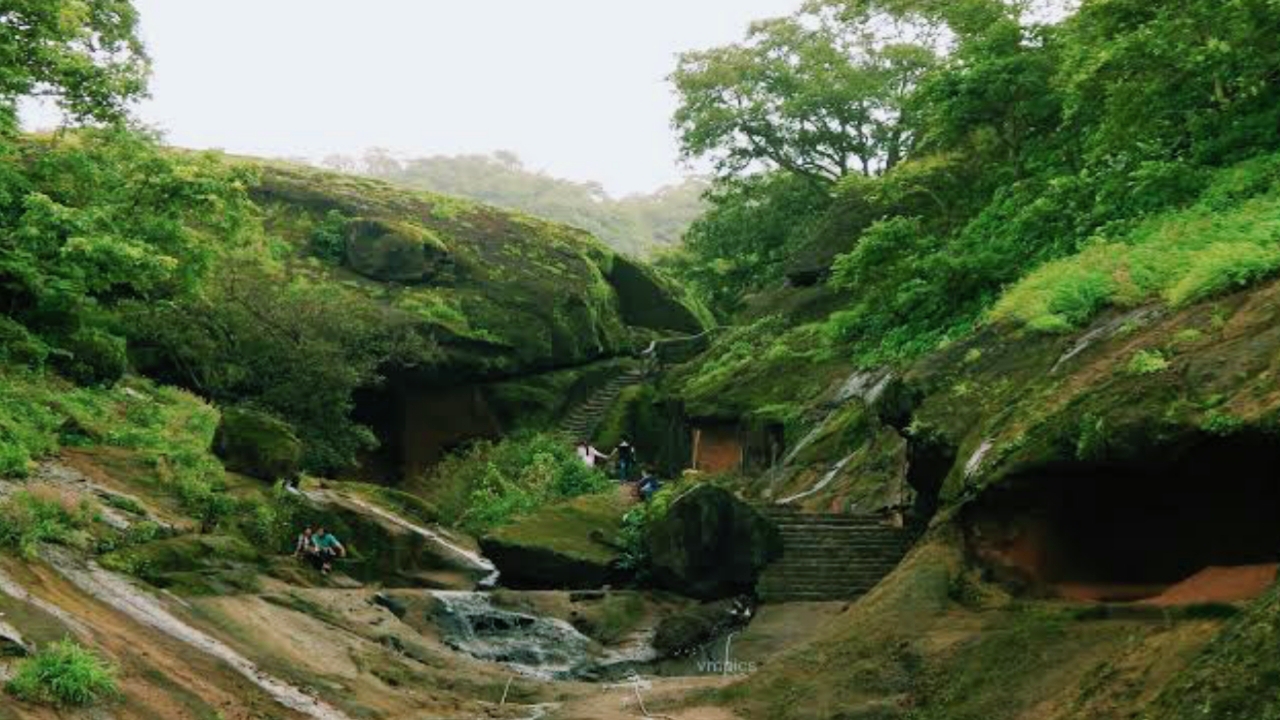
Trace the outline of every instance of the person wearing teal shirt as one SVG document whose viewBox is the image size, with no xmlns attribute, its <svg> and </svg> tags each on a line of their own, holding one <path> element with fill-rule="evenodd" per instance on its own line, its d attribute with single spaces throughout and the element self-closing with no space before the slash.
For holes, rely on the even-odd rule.
<svg viewBox="0 0 1280 720">
<path fill-rule="evenodd" d="M 317 549 L 322 561 L 321 571 L 326 574 L 332 570 L 332 563 L 335 558 L 347 556 L 345 548 L 335 536 L 323 527 L 319 527 L 313 536 L 313 541 Z"/>
</svg>

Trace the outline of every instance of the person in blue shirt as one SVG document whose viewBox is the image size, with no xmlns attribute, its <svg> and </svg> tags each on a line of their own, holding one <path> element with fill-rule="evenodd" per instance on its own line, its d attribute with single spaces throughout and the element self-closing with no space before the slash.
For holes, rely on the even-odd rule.
<svg viewBox="0 0 1280 720">
<path fill-rule="evenodd" d="M 653 473 L 650 468 L 646 468 L 637 488 L 639 494 L 642 501 L 647 502 L 661 489 L 661 481 Z"/>
<path fill-rule="evenodd" d="M 322 526 L 316 530 L 313 536 L 314 542 L 321 561 L 321 573 L 328 574 L 332 569 L 332 563 L 334 559 L 346 556 L 347 552 L 339 540 Z"/>
</svg>

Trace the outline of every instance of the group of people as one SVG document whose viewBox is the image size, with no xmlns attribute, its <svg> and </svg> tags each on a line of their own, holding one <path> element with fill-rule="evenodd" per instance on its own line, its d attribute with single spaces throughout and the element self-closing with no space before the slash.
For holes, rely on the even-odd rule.
<svg viewBox="0 0 1280 720">
<path fill-rule="evenodd" d="M 576 449 L 579 458 L 588 468 L 598 468 L 598 463 L 614 461 L 616 478 L 620 483 L 632 483 L 639 467 L 639 478 L 634 480 L 636 496 L 646 502 L 661 489 L 661 482 L 649 466 L 639 466 L 637 452 L 635 447 L 625 435 L 611 453 L 605 454 L 596 448 L 588 441 L 584 439 L 578 442 Z"/>
<path fill-rule="evenodd" d="M 334 560 L 340 557 L 346 557 L 347 553 L 346 549 L 338 539 L 323 526 L 315 527 L 308 525 L 297 538 L 294 556 L 299 559 L 310 564 L 322 573 L 327 574 L 331 572 Z"/>
</svg>

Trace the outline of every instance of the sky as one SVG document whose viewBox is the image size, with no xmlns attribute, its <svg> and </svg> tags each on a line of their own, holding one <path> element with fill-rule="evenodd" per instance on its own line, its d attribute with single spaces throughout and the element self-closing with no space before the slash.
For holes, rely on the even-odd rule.
<svg viewBox="0 0 1280 720">
<path fill-rule="evenodd" d="M 357 154 L 374 145 L 407 155 L 483 153 L 501 149 L 516 151 L 529 167 L 574 180 L 596 180 L 614 195 L 653 190 L 684 175 L 670 121 L 676 102 L 665 77 L 673 70 L 677 53 L 740 40 L 751 20 L 787 14 L 800 7 L 799 0 L 244 0 L 134 0 L 142 16 L 142 32 L 153 60 L 152 99 L 139 106 L 139 117 L 163 130 L 173 145 L 258 155 L 320 158 L 331 153 Z"/>
</svg>

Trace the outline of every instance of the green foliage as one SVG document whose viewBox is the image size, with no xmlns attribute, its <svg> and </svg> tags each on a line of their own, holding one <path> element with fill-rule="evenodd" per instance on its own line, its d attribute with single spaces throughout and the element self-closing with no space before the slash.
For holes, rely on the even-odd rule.
<svg viewBox="0 0 1280 720">
<path fill-rule="evenodd" d="M 311 232 L 309 240 L 310 250 L 315 256 L 335 265 L 341 265 L 346 255 L 347 229 L 349 220 L 342 212 L 335 210 L 330 210 L 325 216 L 323 220 L 315 225 Z"/>
<path fill-rule="evenodd" d="M 39 2 L 5 3 L 5 21 L 0 28 L 0 55 L 8 59 L 0 69 L 0 134 L 11 132 L 16 124 L 16 105 L 20 99 L 37 95 L 55 98 L 62 109 L 75 119 L 114 123 L 124 118 L 127 104 L 143 95 L 149 66 L 137 33 L 138 13 L 129 0 L 43 0 Z"/>
<path fill-rule="evenodd" d="M 809 2 L 795 15 L 753 23 L 744 42 L 681 55 L 671 79 L 681 103 L 672 118 L 686 157 L 711 157 L 721 174 L 736 174 L 761 163 L 818 182 L 832 182 L 854 171 L 868 175 L 893 166 L 904 157 L 912 144 L 913 126 L 905 106 L 919 80 L 939 61 L 940 44 L 935 37 L 949 27 L 947 14 L 934 12 L 925 3 L 843 2 Z"/>
<path fill-rule="evenodd" d="M 54 356 L 54 364 L 62 374 L 81 385 L 112 385 L 123 376 L 127 368 L 127 360 L 124 339 L 95 328 L 81 328 L 63 342 L 62 353 Z"/>
<path fill-rule="evenodd" d="M 520 434 L 497 442 L 479 441 L 465 450 L 448 457 L 435 468 L 426 482 L 428 493 L 427 500 L 439 509 L 441 518 L 477 535 L 560 500 L 601 492 L 614 485 L 603 473 L 587 467 L 570 447 L 557 437 L 537 434 Z"/>
<path fill-rule="evenodd" d="M 5 547 L 19 551 L 25 558 L 34 558 L 41 543 L 75 544 L 85 538 L 79 532 L 88 526 L 94 519 L 95 511 L 86 501 L 76 503 L 53 492 L 37 492 L 20 491 L 0 500 L 0 547 Z"/>
<path fill-rule="evenodd" d="M 19 662 L 14 675 L 6 685 L 6 691 L 22 701 L 58 706 L 86 706 L 116 697 L 119 693 L 116 683 L 114 667 L 96 654 L 68 638 L 48 645 L 34 655 Z"/>
<path fill-rule="evenodd" d="M 137 353 L 141 369 L 158 378 L 194 389 L 221 403 L 257 405 L 291 422 L 304 444 L 304 464 L 312 472 L 329 472 L 352 466 L 358 452 L 376 444 L 370 431 L 350 418 L 355 390 L 378 384 L 383 368 L 421 363 L 434 357 L 434 347 L 416 331 L 411 317 L 344 286 L 290 274 L 253 256 L 226 258 L 202 294 L 174 304 L 130 304 L 125 311 L 132 340 L 146 351 Z"/>
<path fill-rule="evenodd" d="M 173 153 L 163 150 L 152 137 L 113 128 L 0 144 L 0 304 L 6 309 L 5 355 L 28 366 L 39 366 L 47 356 L 64 375 L 84 384 L 114 383 L 126 368 L 125 348 L 112 314 L 125 302 L 162 303 L 197 291 L 206 277 L 215 253 L 240 241 L 248 216 L 244 171 L 226 168 L 210 155 Z"/>
<path fill-rule="evenodd" d="M 776 252 L 812 278 L 837 256 L 830 282 L 848 302 L 826 325 L 834 346 L 865 365 L 901 362 L 967 332 L 1004 293 L 992 316 L 1055 331 L 1078 327 L 1104 307 L 1161 299 L 1178 306 L 1258 282 L 1280 268 L 1272 211 L 1280 136 L 1276 84 L 1267 80 L 1280 59 L 1280 42 L 1267 29 L 1280 22 L 1280 7 L 1266 0 L 1175 3 L 1086 0 L 1077 14 L 1054 26 L 1039 25 L 1021 14 L 1025 3 L 815 0 L 791 18 L 757 24 L 746 43 L 687 55 L 674 76 L 683 103 L 675 118 L 687 153 L 719 158 L 724 184 L 750 182 L 760 162 L 837 183 L 831 200 L 810 206 L 774 207 L 741 194 L 713 206 L 712 215 L 747 218 L 741 225 L 761 232 L 712 232 L 716 247 L 672 259 L 682 276 L 709 288 L 722 312 L 748 291 L 777 282 L 782 273 L 757 260 Z M 829 47 L 855 47 L 884 33 L 938 55 L 901 86 L 906 94 L 879 118 L 900 126 L 902 158 L 882 148 L 876 178 L 839 166 L 857 132 L 814 137 L 876 87 L 814 60 Z M 750 262 L 739 279 L 715 286 L 709 279 L 740 257 Z M 930 45 L 929 28 L 950 32 L 950 45 Z M 839 60 L 874 65 L 875 51 Z M 866 18 L 894 18 L 870 28 Z M 815 162 L 804 153 L 826 153 Z"/>
<path fill-rule="evenodd" d="M 1133 355 L 1126 367 L 1126 371 L 1132 375 L 1148 375 L 1155 374 L 1165 371 L 1169 366 L 1169 362 L 1159 350 L 1141 350 Z"/>
<path fill-rule="evenodd" d="M 1273 191 L 1225 210 L 1217 206 L 1221 195 L 1209 190 L 1209 198 L 1188 209 L 1155 215 L 1114 240 L 1100 238 L 1076 255 L 1044 265 L 1013 287 L 995 305 L 990 315 L 996 319 L 1015 319 L 1039 330 L 1058 331 L 1079 327 L 1107 306 L 1131 306 L 1161 298 L 1174 305 L 1184 305 L 1251 284 L 1280 270 L 1280 251 L 1274 240 L 1280 230 L 1280 196 Z"/>
<path fill-rule="evenodd" d="M 710 207 L 687 231 L 683 248 L 679 252 L 662 256 L 659 265 L 690 286 L 697 295 L 722 315 L 734 309 L 743 293 L 782 281 L 786 262 L 807 237 L 808 227 L 831 202 L 827 191 L 818 184 L 786 173 L 767 173 L 717 180 L 706 197 Z"/>
</svg>

